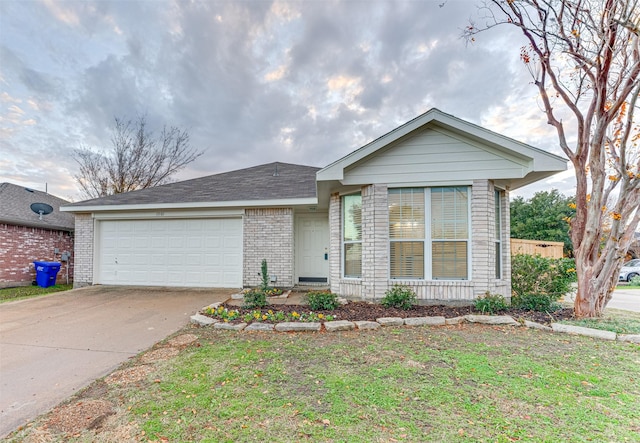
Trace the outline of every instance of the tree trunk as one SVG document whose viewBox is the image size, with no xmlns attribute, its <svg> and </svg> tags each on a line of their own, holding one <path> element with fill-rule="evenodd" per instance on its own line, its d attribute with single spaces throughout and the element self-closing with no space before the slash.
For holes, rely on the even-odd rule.
<svg viewBox="0 0 640 443">
<path fill-rule="evenodd" d="M 620 266 L 604 266 L 599 275 L 594 275 L 594 267 L 590 264 L 586 264 L 582 261 L 584 258 L 576 256 L 576 270 L 578 281 L 578 288 L 575 299 L 574 306 L 574 313 L 576 317 L 581 318 L 588 317 L 590 318 L 602 316 L 605 308 L 611 299 L 618 280 L 619 270 Z"/>
</svg>

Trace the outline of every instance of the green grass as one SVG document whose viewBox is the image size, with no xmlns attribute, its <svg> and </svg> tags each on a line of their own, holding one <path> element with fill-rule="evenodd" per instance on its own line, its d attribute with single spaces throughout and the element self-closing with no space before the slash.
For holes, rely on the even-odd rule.
<svg viewBox="0 0 640 443">
<path fill-rule="evenodd" d="M 567 324 L 614 332 L 621 334 L 640 334 L 640 313 L 629 311 L 606 308 L 604 317 L 596 319 L 589 319 L 569 320 L 560 322 Z"/>
<path fill-rule="evenodd" d="M 10 301 L 35 297 L 52 293 L 69 290 L 73 288 L 73 284 L 57 284 L 57 285 L 44 288 L 37 286 L 23 286 L 11 288 L 6 288 L 0 289 L 0 303 Z"/>
<path fill-rule="evenodd" d="M 408 442 L 434 441 L 475 442 L 640 441 L 640 346 L 625 343 L 600 341 L 589 338 L 554 334 L 521 328 L 466 325 L 437 328 L 385 328 L 372 333 L 363 332 L 287 334 L 232 333 L 205 328 L 188 328 L 184 331 L 199 335 L 198 345 L 189 347 L 169 361 L 155 363 L 155 370 L 145 381 L 127 385 L 111 385 L 99 397 L 114 402 L 119 412 L 101 431 L 85 431 L 76 437 L 52 434 L 47 441 L 108 441 L 118 433 L 117 425 L 133 429 L 134 437 L 146 441 L 166 441 L 233 442 L 237 441 Z M 45 419 L 12 436 L 13 441 L 22 441 L 44 427 Z"/>
</svg>

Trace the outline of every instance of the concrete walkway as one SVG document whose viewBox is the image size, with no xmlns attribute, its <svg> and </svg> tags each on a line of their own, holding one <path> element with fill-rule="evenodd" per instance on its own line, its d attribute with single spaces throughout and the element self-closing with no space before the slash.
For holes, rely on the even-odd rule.
<svg viewBox="0 0 640 443">
<path fill-rule="evenodd" d="M 129 358 L 146 349 L 187 324 L 191 315 L 210 303 L 225 301 L 235 290 L 147 288 L 95 286 L 55 294 L 38 298 L 0 304 L 0 439 L 19 426 L 45 412 L 94 380 L 107 374 Z"/>
</svg>

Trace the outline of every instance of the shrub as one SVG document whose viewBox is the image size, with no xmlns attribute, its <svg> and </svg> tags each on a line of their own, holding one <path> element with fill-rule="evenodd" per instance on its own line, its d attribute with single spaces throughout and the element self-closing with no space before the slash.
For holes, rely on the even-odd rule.
<svg viewBox="0 0 640 443">
<path fill-rule="evenodd" d="M 312 291 L 306 294 L 306 299 L 308 304 L 311 310 L 331 310 L 335 309 L 339 306 L 339 302 L 336 294 L 334 294 L 328 291 Z"/>
<path fill-rule="evenodd" d="M 244 295 L 244 306 L 248 308 L 261 308 L 267 305 L 266 296 L 265 292 L 259 288 L 255 288 L 245 292 Z"/>
<path fill-rule="evenodd" d="M 508 306 L 503 296 L 498 294 L 491 294 L 487 291 L 484 296 L 479 297 L 474 301 L 474 305 L 475 309 L 483 313 L 492 314 L 507 310 Z"/>
<path fill-rule="evenodd" d="M 512 297 L 512 306 L 517 308 L 542 312 L 552 312 L 558 310 L 560 306 L 553 298 L 545 294 L 526 294 L 516 297 Z"/>
<path fill-rule="evenodd" d="M 629 281 L 629 285 L 632 286 L 640 286 L 640 276 L 635 276 Z"/>
<path fill-rule="evenodd" d="M 270 279 L 268 271 L 267 260 L 263 259 L 261 263 L 261 274 L 260 272 L 261 280 L 261 284 L 260 289 L 264 292 L 266 292 L 269 288 Z"/>
<path fill-rule="evenodd" d="M 404 285 L 394 285 L 391 289 L 387 290 L 384 297 L 381 302 L 382 306 L 389 307 L 398 308 L 406 310 L 410 309 L 417 303 L 417 297 L 414 291 L 410 288 Z"/>
<path fill-rule="evenodd" d="M 558 259 L 542 257 L 538 255 L 517 254 L 512 257 L 512 290 L 514 299 L 530 294 L 535 294 L 546 295 L 552 302 L 558 300 L 563 296 L 572 290 L 571 284 L 576 281 L 575 264 L 573 259 L 564 258 Z"/>
</svg>

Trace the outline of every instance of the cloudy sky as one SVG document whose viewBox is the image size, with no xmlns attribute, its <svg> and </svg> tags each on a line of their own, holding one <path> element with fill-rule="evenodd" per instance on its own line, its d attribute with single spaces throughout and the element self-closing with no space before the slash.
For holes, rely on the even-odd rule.
<svg viewBox="0 0 640 443">
<path fill-rule="evenodd" d="M 515 30 L 502 27 L 480 35 L 472 45 L 459 38 L 470 18 L 478 22 L 478 0 L 400 1 L 197 1 L 109 1 L 1 0 L 0 9 L 0 180 L 44 190 L 46 182 L 50 193 L 77 201 L 82 198 L 73 178 L 77 168 L 70 152 L 81 146 L 108 147 L 115 116 L 127 120 L 145 114 L 152 129 L 160 129 L 164 123 L 188 129 L 193 147 L 206 153 L 175 177 L 182 180 L 279 160 L 322 167 L 433 107 L 559 155 L 556 139 L 540 108 L 529 75 L 517 57 L 524 40 Z M 558 188 L 566 194 L 574 193 L 570 172 L 518 191 L 527 198 L 540 189 Z"/>
</svg>

